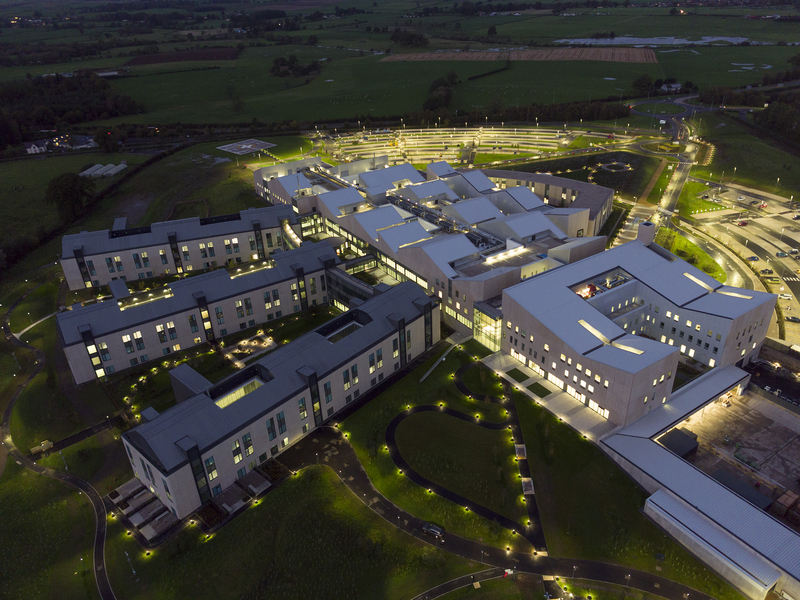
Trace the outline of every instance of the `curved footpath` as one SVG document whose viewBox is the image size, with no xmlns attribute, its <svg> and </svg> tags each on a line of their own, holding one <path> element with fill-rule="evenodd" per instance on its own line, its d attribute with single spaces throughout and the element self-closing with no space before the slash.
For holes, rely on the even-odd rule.
<svg viewBox="0 0 800 600">
<path fill-rule="evenodd" d="M 33 291 L 44 284 L 40 284 L 19 298 L 8 310 L 3 321 L 3 330 L 7 340 L 15 346 L 34 352 L 36 359 L 36 365 L 32 373 L 12 396 L 5 410 L 0 428 L 0 434 L 8 452 L 18 464 L 32 471 L 72 485 L 87 496 L 94 510 L 96 526 L 93 555 L 93 568 L 97 587 L 102 600 L 116 600 L 106 573 L 104 553 L 107 524 L 106 510 L 101 497 L 89 483 L 77 477 L 37 465 L 23 454 L 13 443 L 10 428 L 10 420 L 14 405 L 26 387 L 44 368 L 46 357 L 43 351 L 20 340 L 13 335 L 10 328 L 10 317 L 14 309 Z"/>
<path fill-rule="evenodd" d="M 411 467 L 400 454 L 396 444 L 396 431 L 398 426 L 411 415 L 423 412 L 440 412 L 483 428 L 496 431 L 509 430 L 515 442 L 521 440 L 521 433 L 511 393 L 511 386 L 503 380 L 504 398 L 472 393 L 463 382 L 463 376 L 466 371 L 479 365 L 478 361 L 461 366 L 454 375 L 454 383 L 461 393 L 478 401 L 495 403 L 503 407 L 508 413 L 508 418 L 498 424 L 477 419 L 463 412 L 434 405 L 417 406 L 397 415 L 390 423 L 386 432 L 386 443 L 390 456 L 396 465 L 411 481 L 461 506 L 468 507 L 472 511 L 489 520 L 494 521 L 509 530 L 519 534 L 530 542 L 536 551 L 546 551 L 546 543 L 534 495 L 526 495 L 526 504 L 530 525 L 523 525 L 480 505 L 425 478 Z M 521 477 L 530 477 L 527 460 L 518 461 Z"/>
<path fill-rule="evenodd" d="M 440 539 L 430 537 L 422 532 L 424 521 L 396 506 L 375 489 L 351 445 L 337 428 L 322 426 L 281 455 L 281 462 L 294 472 L 315 464 L 324 464 L 335 471 L 343 482 L 367 507 L 396 527 L 415 537 L 467 559 L 503 569 L 511 569 L 527 573 L 560 577 L 566 579 L 575 576 L 583 580 L 592 580 L 630 587 L 661 596 L 670 600 L 684 600 L 689 596 L 696 600 L 711 600 L 711 596 L 684 585 L 662 577 L 617 565 L 588 560 L 550 557 L 533 550 L 528 553 L 510 552 L 448 533 Z M 494 520 L 496 513 L 462 497 L 415 474 L 423 486 L 449 499 L 456 501 L 487 518 Z M 418 600 L 435 598 L 448 592 L 472 583 L 471 575 L 446 582 L 418 596 Z M 513 403 L 497 399 L 509 413 L 509 419 L 501 424 L 480 423 L 489 429 L 507 429 L 510 423 L 515 439 L 521 439 Z M 406 417 L 417 412 L 442 411 L 457 418 L 476 423 L 469 415 L 443 409 L 438 406 L 421 406 L 402 413 L 393 419 L 394 429 Z M 486 400 L 486 396 L 471 393 L 463 383 L 463 373 L 475 363 L 459 368 L 454 379 L 459 390 L 467 395 Z M 535 533 L 526 535 L 526 539 L 544 539 L 537 512 L 531 522 Z M 392 456 L 396 463 L 405 465 L 404 473 L 411 478 L 413 473 L 395 447 Z M 497 571 L 490 570 L 474 574 L 477 581 L 497 577 Z M 387 446 L 389 440 L 391 424 L 387 430 Z M 504 382 L 504 393 L 511 388 Z M 518 525 L 509 520 L 512 529 Z M 528 502 L 535 509 L 536 503 Z"/>
</svg>

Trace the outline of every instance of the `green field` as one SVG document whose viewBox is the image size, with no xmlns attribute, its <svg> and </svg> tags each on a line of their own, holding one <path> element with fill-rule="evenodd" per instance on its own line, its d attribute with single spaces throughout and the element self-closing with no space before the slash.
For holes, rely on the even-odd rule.
<svg viewBox="0 0 800 600">
<path fill-rule="evenodd" d="M 688 181 L 684 185 L 676 208 L 680 215 L 690 217 L 694 215 L 725 210 L 725 207 L 721 204 L 706 200 L 701 197 L 709 192 L 710 188 L 705 183 Z"/>
<path fill-rule="evenodd" d="M 67 600 L 91 600 L 99 598 L 92 567 L 92 548 L 94 533 L 94 512 L 86 497 L 68 485 L 26 470 L 9 458 L 0 482 L 0 543 L 0 597 L 45 600 L 56 598 Z"/>
<path fill-rule="evenodd" d="M 0 163 L 0 197 L 3 201 L 0 205 L 0 238 L 7 239 L 27 235 L 40 238 L 42 234 L 58 225 L 58 215 L 54 206 L 45 202 L 45 191 L 50 180 L 60 174 L 69 172 L 77 173 L 96 164 L 118 164 L 124 160 L 130 165 L 142 163 L 149 155 L 87 153 L 45 156 Z M 95 183 L 95 191 L 100 191 L 109 185 L 115 178 L 91 178 Z"/>
<path fill-rule="evenodd" d="M 516 399 L 516 405 L 528 454 L 528 459 L 537 492 L 536 498 L 547 540 L 549 553 L 554 556 L 609 561 L 675 580 L 705 592 L 720 600 L 742 598 L 731 587 L 651 523 L 641 512 L 646 494 L 620 469 L 593 444 L 559 421 L 550 413 L 526 400 Z M 658 561 L 656 554 L 664 554 L 664 560 Z"/>
<path fill-rule="evenodd" d="M 727 183 L 734 179 L 734 183 L 772 193 L 776 193 L 787 198 L 795 194 L 800 186 L 800 153 L 784 146 L 769 136 L 757 134 L 752 130 L 740 124 L 736 118 L 717 115 L 706 115 L 695 121 L 700 137 L 714 145 L 715 150 L 711 164 L 707 166 L 698 165 L 693 168 L 691 174 L 696 177 Z"/>
<path fill-rule="evenodd" d="M 434 412 L 416 414 L 403 421 L 397 429 L 397 445 L 401 454 L 413 469 L 424 477 L 467 499 L 521 524 L 525 523 L 527 515 L 523 498 L 518 466 L 514 458 L 514 447 L 506 430 L 492 431 L 444 414 Z"/>
<path fill-rule="evenodd" d="M 637 111 L 646 113 L 652 115 L 669 115 L 678 114 L 685 111 L 685 109 L 677 105 L 669 103 L 646 103 L 642 104 L 638 104 L 634 107 Z"/>
<path fill-rule="evenodd" d="M 722 283 L 726 282 L 727 276 L 723 268 L 710 256 L 695 244 L 674 231 L 661 227 L 657 233 L 656 242 L 666 250 L 670 251 L 689 263 L 713 277 Z"/>
<path fill-rule="evenodd" d="M 255 599 L 265 597 L 283 599 L 335 597 L 361 599 L 406 600 L 442 582 L 476 570 L 478 566 L 418 540 L 395 528 L 362 504 L 328 468 L 316 466 L 308 468 L 267 495 L 255 506 L 248 509 L 207 540 L 197 528 L 190 526 L 147 557 L 139 546 L 118 523 L 110 522 L 107 541 L 106 557 L 111 585 L 131 600 L 158 598 L 192 598 L 196 600 Z M 312 547 L 316 554 L 311 566 L 307 560 Z M 126 551 L 132 562 L 126 560 Z"/>
<path fill-rule="evenodd" d="M 352 445 L 376 489 L 398 506 L 422 519 L 439 523 L 452 533 L 476 540 L 483 537 L 483 543 L 502 548 L 508 545 L 526 552 L 531 548 L 525 540 L 469 511 L 422 488 L 400 474 L 385 448 L 385 433 L 390 421 L 410 406 L 440 403 L 447 407 L 490 422 L 502 422 L 506 417 L 505 411 L 501 406 L 467 398 L 459 394 L 452 382 L 451 375 L 462 365 L 472 361 L 472 355 L 454 349 L 443 362 L 436 355 L 341 423 L 339 428 L 348 435 Z M 415 449 L 406 444 L 402 451 L 406 460 L 414 456 Z M 434 364 L 436 368 L 421 384 L 419 380 Z M 509 451 L 513 453 L 513 446 L 509 445 Z M 454 428 L 448 435 L 458 430 Z"/>
</svg>

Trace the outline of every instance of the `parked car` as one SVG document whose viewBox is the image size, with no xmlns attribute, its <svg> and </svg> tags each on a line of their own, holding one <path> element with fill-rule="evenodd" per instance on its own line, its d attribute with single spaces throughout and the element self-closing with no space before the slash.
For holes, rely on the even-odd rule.
<svg viewBox="0 0 800 600">
<path fill-rule="evenodd" d="M 796 214 L 791 218 L 794 220 L 800 220 L 800 214 Z"/>
<path fill-rule="evenodd" d="M 745 199 L 745 197 L 744 196 L 740 196 L 736 199 L 739 201 L 744 201 Z"/>
<path fill-rule="evenodd" d="M 758 200 L 754 200 L 750 202 L 750 205 L 753 205 L 758 204 L 759 201 Z"/>
<path fill-rule="evenodd" d="M 800 254 L 800 250 L 796 249 L 790 249 L 789 252 L 789 254 L 793 255 L 797 255 Z"/>
<path fill-rule="evenodd" d="M 800 323 L 800 317 L 792 316 L 789 316 L 785 317 L 785 319 L 786 321 L 796 323 Z"/>
<path fill-rule="evenodd" d="M 702 197 L 702 199 L 709 199 L 709 194 L 704 194 Z"/>
<path fill-rule="evenodd" d="M 779 294 L 778 293 L 778 298 L 782 300 L 792 300 L 793 298 L 794 297 L 790 294 L 783 293 Z"/>
<path fill-rule="evenodd" d="M 427 534 L 433 536 L 437 538 L 442 536 L 444 532 L 443 528 L 437 525 L 430 523 L 425 523 L 422 528 L 422 531 Z"/>
<path fill-rule="evenodd" d="M 761 274 L 770 275 L 774 273 L 775 272 L 771 269 L 767 268 L 766 269 L 762 269 L 760 272 Z M 798 272 L 800 272 L 799 270 Z"/>
<path fill-rule="evenodd" d="M 766 202 L 762 202 L 759 206 L 759 208 L 764 209 L 762 208 L 767 208 L 768 204 Z"/>
<path fill-rule="evenodd" d="M 788 255 L 787 253 L 782 251 L 778 251 L 777 253 L 776 251 L 776 257 L 785 258 L 783 257 L 788 257 Z"/>
<path fill-rule="evenodd" d="M 747 226 L 748 224 L 748 222 L 746 221 L 740 221 L 736 224 L 739 226 Z"/>
<path fill-rule="evenodd" d="M 748 261 L 755 262 L 760 260 L 758 256 L 751 256 L 747 258 Z"/>
</svg>

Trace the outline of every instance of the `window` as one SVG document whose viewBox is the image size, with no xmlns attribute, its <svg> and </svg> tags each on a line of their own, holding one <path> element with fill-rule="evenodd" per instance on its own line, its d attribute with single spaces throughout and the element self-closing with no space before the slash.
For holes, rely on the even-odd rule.
<svg viewBox="0 0 800 600">
<path fill-rule="evenodd" d="M 370 374 L 375 372 L 376 368 L 375 363 L 375 355 L 376 354 L 372 353 L 369 356 L 369 372 Z"/>
<path fill-rule="evenodd" d="M 113 258 L 117 269 L 117 271 L 121 272 L 124 271 L 120 255 Z"/>
<path fill-rule="evenodd" d="M 89 260 L 85 262 L 90 275 L 92 276 L 96 276 L 96 272 L 93 262 L 94 261 Z"/>
<path fill-rule="evenodd" d="M 380 349 L 377 349 L 377 367 L 378 369 L 382 368 L 382 362 L 383 364 L 382 357 L 382 349 L 378 348 Z"/>
<path fill-rule="evenodd" d="M 331 402 L 332 400 L 331 386 L 330 381 L 326 382 L 325 381 L 324 388 L 325 402 L 326 404 Z"/>
<path fill-rule="evenodd" d="M 245 311 L 247 315 L 252 315 L 253 313 L 252 303 L 250 298 L 249 297 L 244 299 L 244 301 Z"/>
<path fill-rule="evenodd" d="M 166 343 L 167 341 L 167 336 L 163 325 L 159 324 L 155 326 L 157 327 L 156 328 L 160 342 L 162 343 Z"/>
<path fill-rule="evenodd" d="M 285 433 L 286 431 L 286 424 L 283 411 L 281 411 L 281 412 L 277 414 L 277 418 L 279 433 Z"/>
<path fill-rule="evenodd" d="M 229 239 L 224 239 L 224 243 L 226 254 L 232 254 L 232 252 L 231 243 Z"/>
<path fill-rule="evenodd" d="M 237 479 L 239 479 L 243 478 L 246 474 L 246 467 L 243 467 L 237 471 Z"/>
<path fill-rule="evenodd" d="M 256 244 L 255 239 L 253 235 L 249 235 L 249 244 L 251 252 L 256 250 Z"/>
<path fill-rule="evenodd" d="M 140 257 L 138 253 L 133 253 L 132 256 L 135 266 L 138 270 L 142 268 Z"/>
<path fill-rule="evenodd" d="M 184 261 L 190 261 L 191 259 L 188 248 L 189 247 L 185 245 L 180 249 L 182 250 L 183 258 Z"/>
<path fill-rule="evenodd" d="M 240 251 L 238 240 L 238 238 L 232 238 L 233 252 L 235 253 L 239 253 Z"/>
<path fill-rule="evenodd" d="M 359 380 L 358 377 L 358 370 L 357 365 L 353 365 L 351 368 L 352 379 L 352 383 L 353 385 L 357 384 Z"/>
<path fill-rule="evenodd" d="M 288 444 L 288 437 L 286 437 L 281 440 L 281 448 L 285 448 Z"/>
<path fill-rule="evenodd" d="M 343 378 L 343 386 L 345 391 L 349 389 L 350 387 L 350 383 L 349 370 L 345 369 L 342 374 Z"/>
<path fill-rule="evenodd" d="M 99 342 L 98 345 L 99 352 L 103 361 L 110 361 L 111 359 L 110 353 L 107 346 L 106 342 Z"/>
<path fill-rule="evenodd" d="M 215 479 L 218 475 L 218 473 L 215 465 L 215 461 L 213 456 L 212 456 L 205 460 L 205 465 L 208 476 L 208 480 L 211 481 Z"/>
<path fill-rule="evenodd" d="M 245 455 L 248 456 L 252 455 L 254 451 L 251 436 L 252 435 L 248 432 L 242 438 L 245 450 Z"/>
<path fill-rule="evenodd" d="M 112 260 L 110 257 L 106 257 L 106 262 L 109 273 L 114 273 L 115 271 L 114 265 Z"/>
<path fill-rule="evenodd" d="M 215 312 L 218 324 L 224 324 L 225 322 L 222 308 L 220 307 L 215 307 Z"/>
<path fill-rule="evenodd" d="M 301 398 L 298 402 L 298 405 L 300 417 L 301 421 L 306 419 L 308 414 L 307 411 L 306 403 L 305 398 Z"/>
<path fill-rule="evenodd" d="M 134 366 L 138 364 L 138 359 L 136 358 L 132 358 L 134 359 L 130 359 L 130 361 L 129 361 L 131 366 Z"/>
<path fill-rule="evenodd" d="M 170 340 L 174 340 L 178 338 L 177 333 L 174 324 L 174 322 L 168 322 L 166 325 Z"/>
<path fill-rule="evenodd" d="M 208 242 L 207 246 L 208 250 L 209 257 L 214 257 L 215 255 L 215 251 L 213 246 L 213 242 Z M 215 261 L 211 264 L 216 267 L 216 265 Z"/>
<path fill-rule="evenodd" d="M 196 333 L 199 330 L 196 317 L 195 315 L 191 315 L 188 317 L 190 328 L 192 333 Z"/>
<path fill-rule="evenodd" d="M 276 433 L 273 418 L 269 418 L 267 422 L 267 426 L 268 436 L 270 441 L 274 440 L 276 437 Z"/>
<path fill-rule="evenodd" d="M 276 307 L 280 306 L 279 290 L 276 289 L 272 291 L 272 298 L 274 306 Z M 280 314 L 278 314 L 277 317 L 280 317 Z"/>
<path fill-rule="evenodd" d="M 273 445 L 272 447 L 271 445 L 270 452 L 273 457 L 274 456 L 279 453 L 278 447 L 277 445 Z"/>
<path fill-rule="evenodd" d="M 132 340 L 130 335 L 123 335 L 122 338 L 126 351 L 126 353 L 130 354 L 134 352 L 134 349 Z"/>
<path fill-rule="evenodd" d="M 206 248 L 206 245 L 203 243 L 199 243 L 199 247 L 201 258 L 207 258 L 208 256 Z"/>
<path fill-rule="evenodd" d="M 396 337 L 393 341 L 393 358 L 397 358 L 399 355 L 399 345 L 398 340 Z"/>
<path fill-rule="evenodd" d="M 243 318 L 244 316 L 243 302 L 240 300 L 236 300 L 235 303 L 236 310 L 238 319 L 239 318 Z"/>
<path fill-rule="evenodd" d="M 161 249 L 160 251 L 159 249 L 159 255 L 161 259 L 161 261 L 163 265 L 167 265 L 168 261 L 167 256 L 165 250 Z"/>
<path fill-rule="evenodd" d="M 237 464 L 242 460 L 241 445 L 238 439 L 237 439 L 232 442 L 231 448 L 235 464 Z"/>
</svg>

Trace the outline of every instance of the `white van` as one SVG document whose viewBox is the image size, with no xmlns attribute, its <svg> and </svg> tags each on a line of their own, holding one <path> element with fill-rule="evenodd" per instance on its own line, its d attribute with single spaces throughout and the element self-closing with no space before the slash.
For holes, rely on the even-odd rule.
<svg viewBox="0 0 800 600">
<path fill-rule="evenodd" d="M 790 294 L 782 293 L 778 295 L 778 298 L 782 300 L 792 300 L 793 298 L 794 297 Z"/>
</svg>

